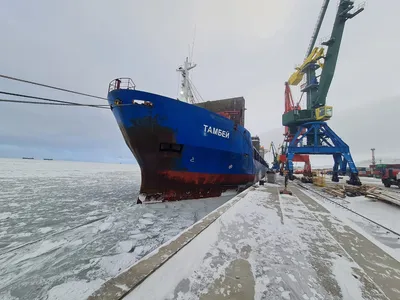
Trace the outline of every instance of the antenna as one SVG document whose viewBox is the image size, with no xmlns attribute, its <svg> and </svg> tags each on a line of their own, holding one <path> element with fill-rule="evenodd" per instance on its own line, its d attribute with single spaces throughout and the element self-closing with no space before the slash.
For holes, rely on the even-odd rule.
<svg viewBox="0 0 400 300">
<path fill-rule="evenodd" d="M 189 61 L 192 62 L 193 56 L 194 47 L 196 35 L 196 27 L 197 27 L 195 24 L 193 39 L 192 46 L 189 58 Z"/>
<path fill-rule="evenodd" d="M 180 67 L 176 70 L 181 73 L 182 77 L 182 79 L 180 95 L 178 95 L 178 100 L 184 101 L 188 103 L 194 103 L 194 96 L 192 90 L 192 85 L 189 74 L 189 71 L 195 67 L 197 65 L 192 63 L 193 54 L 195 39 L 196 31 L 196 27 L 195 25 L 194 34 L 192 48 L 193 49 L 190 49 L 190 45 L 188 45 L 189 55 L 186 59 L 183 66 Z M 199 95 L 198 91 L 197 92 Z"/>
</svg>

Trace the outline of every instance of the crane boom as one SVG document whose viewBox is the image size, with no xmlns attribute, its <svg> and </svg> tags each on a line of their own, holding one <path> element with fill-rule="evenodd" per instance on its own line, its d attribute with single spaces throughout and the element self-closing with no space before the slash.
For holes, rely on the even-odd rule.
<svg viewBox="0 0 400 300">
<path fill-rule="evenodd" d="M 332 115 L 332 107 L 326 105 L 326 99 L 334 74 L 339 53 L 342 38 L 346 21 L 352 18 L 365 9 L 361 6 L 353 13 L 349 12 L 354 8 L 354 1 L 348 0 L 340 0 L 339 3 L 331 35 L 328 41 L 321 43 L 328 48 L 325 56 L 323 47 L 313 48 L 310 53 L 304 61 L 290 77 L 288 81 L 290 85 L 295 85 L 299 84 L 305 74 L 306 76 L 306 82 L 301 85 L 301 91 L 306 93 L 307 103 L 307 108 L 297 111 L 290 111 L 283 114 L 282 119 L 282 126 L 289 126 L 289 131 L 294 134 L 298 125 L 313 121 L 329 120 Z M 316 35 L 320 28 L 329 2 L 324 0 L 318 20 L 317 25 L 314 30 L 310 44 L 313 45 Z M 317 76 L 315 70 L 322 69 L 321 75 Z M 324 59 L 324 63 L 320 63 L 320 59 Z"/>
<path fill-rule="evenodd" d="M 325 105 L 327 96 L 334 74 L 335 70 L 341 43 L 346 21 L 352 18 L 364 10 L 364 7 L 360 7 L 353 13 L 349 13 L 354 7 L 354 2 L 349 0 L 340 0 L 332 32 L 330 39 L 322 44 L 328 46 L 328 49 L 325 58 L 324 67 L 321 73 L 320 82 L 318 90 L 318 93 L 316 93 L 312 100 L 311 107 L 314 108 L 320 107 Z"/>
<path fill-rule="evenodd" d="M 307 58 L 311 53 L 313 49 L 321 27 L 326 12 L 329 4 L 330 0 L 324 0 L 324 1 L 321 8 L 320 13 L 318 17 L 317 22 L 312 35 L 306 54 L 305 58 Z"/>
</svg>

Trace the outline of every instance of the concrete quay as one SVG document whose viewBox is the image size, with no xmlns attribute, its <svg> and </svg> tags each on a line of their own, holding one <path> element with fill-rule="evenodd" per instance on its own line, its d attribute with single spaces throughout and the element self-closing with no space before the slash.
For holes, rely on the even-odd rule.
<svg viewBox="0 0 400 300">
<path fill-rule="evenodd" d="M 400 263 L 356 230 L 342 222 L 316 201 L 308 196 L 296 187 L 291 187 L 292 196 L 279 194 L 280 187 L 276 184 L 267 184 L 263 186 L 256 185 L 241 193 L 183 232 L 173 240 L 161 246 L 131 267 L 107 282 L 88 299 L 128 299 L 132 300 L 147 299 L 199 299 L 203 300 L 246 299 L 400 299 Z"/>
</svg>

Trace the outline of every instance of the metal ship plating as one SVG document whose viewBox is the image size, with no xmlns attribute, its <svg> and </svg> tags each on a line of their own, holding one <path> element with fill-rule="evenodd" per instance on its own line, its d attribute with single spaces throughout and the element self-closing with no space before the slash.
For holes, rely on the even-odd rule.
<svg viewBox="0 0 400 300">
<path fill-rule="evenodd" d="M 238 190 L 248 187 L 263 177 L 268 166 L 260 153 L 259 138 L 252 138 L 250 133 L 244 126 L 245 101 L 243 97 L 195 103 L 188 71 L 196 66 L 186 60 L 184 65 L 176 70 L 182 74 L 182 87 L 179 98 L 175 99 L 143 91 L 136 90 L 134 83 L 130 78 L 115 78 L 109 85 L 108 100 L 125 141 L 140 166 L 142 179 L 138 203 L 168 201 L 217 197 L 227 190 Z"/>
</svg>

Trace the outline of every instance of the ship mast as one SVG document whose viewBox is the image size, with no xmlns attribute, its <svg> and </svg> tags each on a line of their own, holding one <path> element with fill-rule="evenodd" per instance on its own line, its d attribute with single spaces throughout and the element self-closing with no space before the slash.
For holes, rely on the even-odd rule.
<svg viewBox="0 0 400 300">
<path fill-rule="evenodd" d="M 177 69 L 178 72 L 181 72 L 182 77 L 181 90 L 178 97 L 178 100 L 183 101 L 189 103 L 194 103 L 194 97 L 192 92 L 190 83 L 189 78 L 189 70 L 193 69 L 197 65 L 190 62 L 189 61 L 187 56 L 183 66 L 182 68 L 182 66 Z"/>
</svg>

